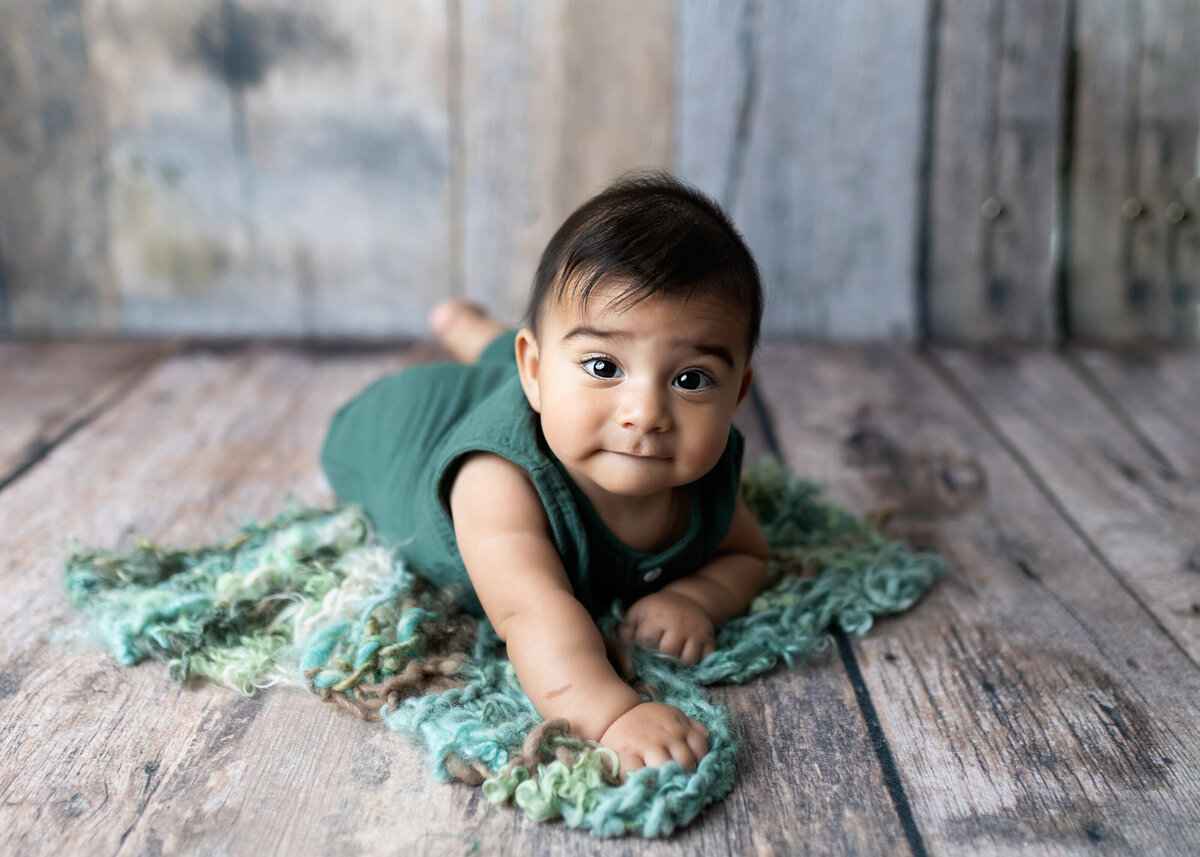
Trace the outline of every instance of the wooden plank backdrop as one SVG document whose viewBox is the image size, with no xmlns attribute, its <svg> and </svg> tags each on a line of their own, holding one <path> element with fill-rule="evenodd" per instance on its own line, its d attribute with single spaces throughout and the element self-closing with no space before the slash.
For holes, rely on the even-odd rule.
<svg viewBox="0 0 1200 857">
<path fill-rule="evenodd" d="M 263 0 L 60 0 L 0 0 L 0 325 L 7 336 L 176 333 L 344 338 L 419 334 L 431 303 L 449 294 L 473 297 L 508 319 L 518 317 L 539 251 L 565 214 L 618 173 L 642 165 L 666 166 L 705 188 L 729 208 L 759 259 L 769 287 L 768 334 L 810 338 L 1053 342 L 1065 337 L 1098 342 L 1195 341 L 1200 323 L 1200 51 L 1200 7 L 1191 0 L 923 0 L 798 3 L 787 0 L 408 0 L 404 4 Z"/>
<path fill-rule="evenodd" d="M 84 25 L 74 4 L 13 3 L 0 1 L 0 322 L 6 331 L 63 332 L 110 329 L 118 322 L 113 313 L 115 280 L 109 262 L 104 161 L 108 141 L 100 131 L 103 116 L 100 83 L 91 75 Z"/>
<path fill-rule="evenodd" d="M 145 0 L 111 0 L 86 5 L 91 59 L 106 96 L 109 250 L 119 283 L 119 331 L 131 333 L 197 331 L 227 334 L 384 335 L 411 328 L 429 301 L 424 285 L 448 282 L 450 248 L 446 214 L 449 179 L 445 3 L 434 1 L 404 3 L 404 14 L 365 0 L 342 3 L 235 4 L 229 0 L 163 4 Z"/>
<path fill-rule="evenodd" d="M 928 306 L 930 333 L 934 338 L 973 341 L 1007 340 L 1046 341 L 1056 335 L 1055 262 L 1052 248 L 1062 125 L 1063 79 L 1067 49 L 1067 0 L 945 0 L 938 25 L 937 80 L 931 163 Z"/>
<path fill-rule="evenodd" d="M 770 309 L 763 329 L 769 334 L 804 333 L 818 337 L 911 338 L 916 330 L 914 211 L 917 207 L 924 27 L 928 0 L 893 3 L 682 3 L 679 8 L 683 50 L 680 56 L 678 165 L 680 173 L 695 180 L 724 203 L 754 249 L 768 286 Z"/>
<path fill-rule="evenodd" d="M 571 211 L 615 176 L 637 165 L 672 166 L 674 6 L 670 0 L 617 0 L 605 3 L 549 3 L 533 0 L 462 3 L 459 98 L 463 136 L 461 160 L 462 281 L 456 290 L 512 320 L 522 315 L 537 261 L 550 236 Z M 430 301 L 442 295 L 440 284 L 432 283 L 427 294 Z"/>
<path fill-rule="evenodd" d="M 1078 75 L 1068 281 L 1072 331 L 1081 338 L 1112 341 L 1194 339 L 1200 301 L 1200 82 L 1200 6 L 1190 0 L 1158 0 L 1146 3 L 1114 2 L 1081 2 L 1077 11 Z"/>
</svg>

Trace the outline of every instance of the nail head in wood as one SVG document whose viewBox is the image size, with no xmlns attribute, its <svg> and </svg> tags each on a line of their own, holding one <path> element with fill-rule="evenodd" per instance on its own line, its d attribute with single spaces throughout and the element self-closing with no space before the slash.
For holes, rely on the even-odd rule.
<svg viewBox="0 0 1200 857">
<path fill-rule="evenodd" d="M 1003 205 L 998 198 L 993 196 L 987 198 L 982 204 L 980 209 L 981 213 L 986 219 L 993 220 L 997 218 L 1003 213 L 1004 209 Z"/>
<path fill-rule="evenodd" d="M 1164 215 L 1168 223 L 1177 224 L 1183 221 L 1187 215 L 1187 210 L 1183 204 L 1177 201 L 1173 201 L 1167 205 L 1164 211 Z"/>
</svg>

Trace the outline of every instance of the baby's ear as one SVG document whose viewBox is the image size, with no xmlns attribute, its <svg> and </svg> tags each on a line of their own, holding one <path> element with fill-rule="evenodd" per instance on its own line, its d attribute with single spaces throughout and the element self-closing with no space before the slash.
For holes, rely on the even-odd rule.
<svg viewBox="0 0 1200 857">
<path fill-rule="evenodd" d="M 530 328 L 522 328 L 517 334 L 515 344 L 515 355 L 521 384 L 526 397 L 532 409 L 536 412 L 541 413 L 539 375 L 539 352 L 536 336 Z"/>
<path fill-rule="evenodd" d="M 754 374 L 753 367 L 747 366 L 741 382 L 737 402 L 739 406 L 748 393 L 751 387 Z"/>
</svg>

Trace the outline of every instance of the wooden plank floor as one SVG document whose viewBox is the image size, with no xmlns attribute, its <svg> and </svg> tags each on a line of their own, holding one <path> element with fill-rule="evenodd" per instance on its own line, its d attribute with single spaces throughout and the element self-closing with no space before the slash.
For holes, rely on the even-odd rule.
<svg viewBox="0 0 1200 857">
<path fill-rule="evenodd" d="M 1200 353 L 914 351 L 901 348 L 770 345 L 759 356 L 756 398 L 739 418 L 758 450 L 772 449 L 858 512 L 895 503 L 894 533 L 947 556 L 951 570 L 910 614 L 880 622 L 865 640 L 846 639 L 799 669 L 717 692 L 742 722 L 746 736 L 735 791 L 668 842 L 601 841 L 487 805 L 476 788 L 434 782 L 419 751 L 298 691 L 269 691 L 250 701 L 213 686 L 174 687 L 157 664 L 121 669 L 104 653 L 50 636 L 81 625 L 61 595 L 60 573 L 68 538 L 116 548 L 138 533 L 171 542 L 215 539 L 241 518 L 270 516 L 289 492 L 310 503 L 330 498 L 315 461 L 324 425 L 337 405 L 380 373 L 433 357 L 432 348 L 344 351 L 254 344 L 218 348 L 150 343 L 0 344 L 0 846 L 2 854 L 464 855 L 469 854 L 1191 854 L 1200 846 Z"/>
</svg>

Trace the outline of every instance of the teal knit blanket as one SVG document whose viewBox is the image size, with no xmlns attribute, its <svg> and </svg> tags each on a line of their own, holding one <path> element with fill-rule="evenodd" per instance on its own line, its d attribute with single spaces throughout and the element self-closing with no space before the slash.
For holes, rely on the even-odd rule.
<svg viewBox="0 0 1200 857">
<path fill-rule="evenodd" d="M 476 620 L 455 608 L 452 593 L 435 590 L 372 538 L 369 521 L 356 506 L 319 510 L 291 505 L 273 521 L 247 524 L 227 542 L 172 550 L 144 540 L 127 554 L 80 548 L 66 564 L 65 583 L 70 603 L 88 617 L 90 627 L 125 665 L 152 658 L 165 662 L 173 679 L 206 678 L 248 694 L 279 683 L 302 683 L 325 700 L 382 724 L 426 748 L 434 776 L 479 784 L 490 802 L 514 804 L 534 820 L 556 819 L 599 836 L 665 836 L 694 819 L 702 809 L 731 791 L 737 754 L 736 731 L 727 710 L 709 699 L 705 686 L 746 681 L 783 663 L 793 667 L 811 653 L 828 646 L 832 629 L 863 635 L 875 616 L 903 611 L 915 603 L 943 568 L 939 556 L 914 553 L 837 506 L 820 501 L 818 489 L 766 460 L 743 478 L 744 493 L 772 548 L 768 584 L 746 614 L 719 629 L 716 652 L 690 668 L 656 652 L 628 649 L 615 640 L 620 605 L 600 622 L 616 669 L 646 698 L 673 704 L 708 728 L 711 749 L 692 773 L 672 763 L 617 779 L 615 754 L 571 734 L 565 721 L 544 721 L 522 691 L 502 645 L 486 620 Z"/>
</svg>

